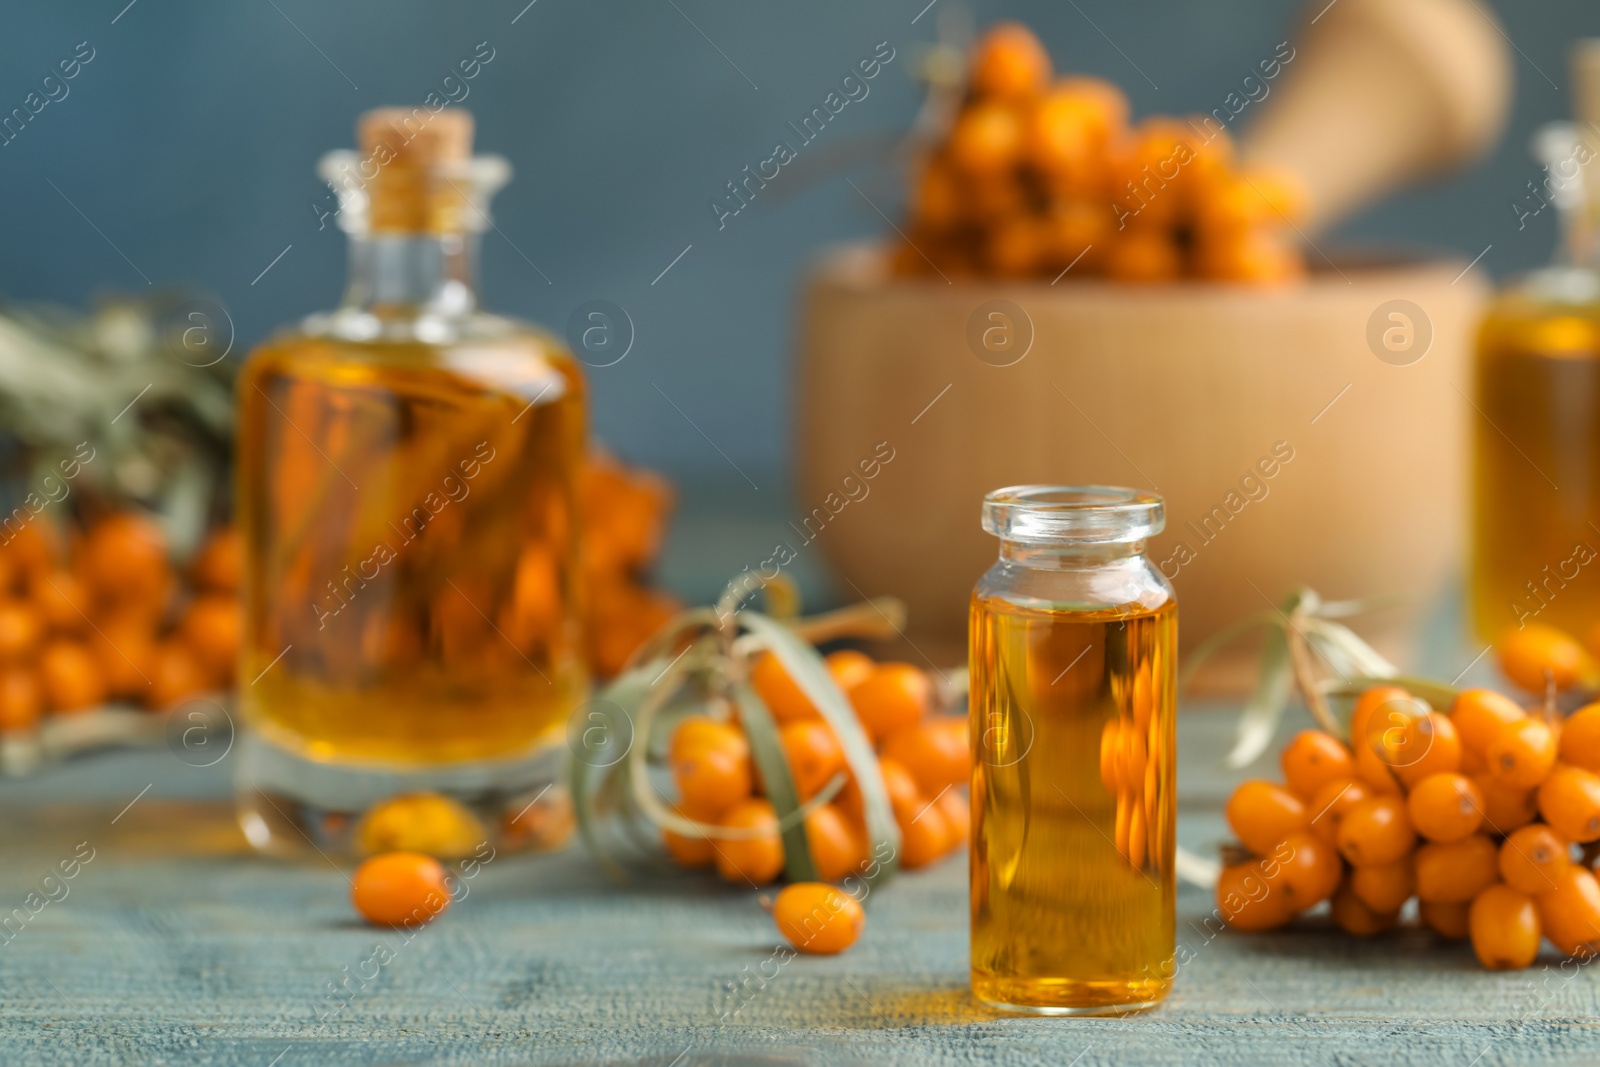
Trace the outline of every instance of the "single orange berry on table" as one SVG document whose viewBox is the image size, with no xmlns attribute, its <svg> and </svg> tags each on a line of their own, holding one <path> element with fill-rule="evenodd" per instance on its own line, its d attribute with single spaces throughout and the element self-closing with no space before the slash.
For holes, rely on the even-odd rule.
<svg viewBox="0 0 1600 1067">
<path fill-rule="evenodd" d="M 684 757 L 671 762 L 672 772 L 682 801 L 700 811 L 725 811 L 735 804 L 749 797 L 753 788 L 750 760 L 735 749 L 724 747 L 701 747 L 689 751 Z"/>
<path fill-rule="evenodd" d="M 1311 829 L 1331 844 L 1336 844 L 1338 828 L 1345 814 L 1361 802 L 1374 795 L 1369 786 L 1359 778 L 1351 777 L 1326 783 L 1315 795 L 1308 806 Z"/>
<path fill-rule="evenodd" d="M 669 745 L 668 760 L 674 763 L 688 758 L 697 751 L 707 748 L 724 750 L 746 759 L 750 756 L 747 739 L 739 728 L 731 723 L 704 715 L 690 715 L 681 720 L 675 728 Z"/>
<path fill-rule="evenodd" d="M 1223 918 L 1230 926 L 1243 931 L 1261 931 L 1281 926 L 1293 918 L 1294 912 L 1283 893 L 1273 893 L 1258 859 L 1224 867 L 1219 875 L 1215 891 L 1217 906 Z"/>
<path fill-rule="evenodd" d="M 720 823 L 725 828 L 762 831 L 758 836 L 743 838 L 723 838 L 715 841 L 716 865 L 720 876 L 730 882 L 762 885 L 772 882 L 784 868 L 784 851 L 778 828 L 778 820 L 771 803 L 760 797 L 740 801 L 723 813 Z"/>
<path fill-rule="evenodd" d="M 34 653 L 45 636 L 46 630 L 45 621 L 36 606 L 22 600 L 7 600 L 0 603 L 0 662 L 17 662 L 28 658 Z"/>
<path fill-rule="evenodd" d="M 1294 794 L 1281 786 L 1261 780 L 1249 780 L 1237 787 L 1228 801 L 1225 812 L 1230 827 L 1246 849 L 1259 856 L 1268 855 L 1291 833 L 1307 828 L 1310 819 L 1305 804 Z"/>
<path fill-rule="evenodd" d="M 1541 928 L 1535 904 L 1531 896 L 1506 885 L 1492 885 L 1481 892 L 1471 903 L 1469 913 L 1469 927 L 1472 946 L 1481 964 L 1489 970 L 1521 969 L 1530 965 L 1537 955 L 1541 938 Z"/>
<path fill-rule="evenodd" d="M 1336 924 L 1348 933 L 1360 937 L 1371 937 L 1393 928 L 1398 923 L 1398 912 L 1378 912 L 1367 906 L 1348 885 L 1340 888 L 1331 898 L 1330 913 Z"/>
<path fill-rule="evenodd" d="M 1560 759 L 1564 762 L 1600 774 L 1600 702 L 1579 709 L 1563 721 L 1558 747 Z"/>
<path fill-rule="evenodd" d="M 1538 788 L 1537 800 L 1540 813 L 1549 825 L 1569 840 L 1584 843 L 1600 839 L 1600 775 L 1576 766 L 1558 765 Z"/>
<path fill-rule="evenodd" d="M 1486 772 L 1472 777 L 1483 799 L 1484 830 L 1499 834 L 1507 834 L 1518 828 L 1531 822 L 1537 817 L 1536 789 L 1528 789 L 1507 785 Z"/>
<path fill-rule="evenodd" d="M 1430 841 L 1445 842 L 1459 840 L 1475 832 L 1482 826 L 1484 799 L 1478 787 L 1466 776 L 1454 773 L 1440 773 L 1426 777 L 1417 783 L 1407 797 L 1407 810 L 1416 831 Z"/>
<path fill-rule="evenodd" d="M 1592 872 L 1576 863 L 1557 873 L 1555 886 L 1535 896 L 1535 902 L 1544 935 L 1564 954 L 1586 959 L 1600 950 L 1600 886 Z"/>
<path fill-rule="evenodd" d="M 1500 846 L 1498 866 L 1501 878 L 1509 885 L 1522 892 L 1535 895 L 1556 887 L 1558 875 L 1572 864 L 1569 843 L 1547 825 L 1533 824 L 1519 828 L 1507 836 Z"/>
<path fill-rule="evenodd" d="M 145 692 L 149 707 L 159 710 L 173 707 L 190 698 L 206 691 L 211 685 L 207 672 L 184 641 L 169 639 L 158 642 L 152 654 L 149 675 L 150 683 Z"/>
<path fill-rule="evenodd" d="M 973 54 L 971 72 L 971 84 L 973 91 L 979 94 L 1013 99 L 1026 97 L 1042 92 L 1051 76 L 1052 65 L 1048 54 L 1032 31 L 1020 23 L 1008 21 L 997 24 L 982 38 Z"/>
<path fill-rule="evenodd" d="M 1355 866 L 1383 865 L 1399 860 L 1412 850 L 1416 843 L 1416 836 L 1407 813 L 1403 798 L 1390 795 L 1378 795 L 1358 804 L 1345 815 L 1338 829 L 1337 842 L 1340 853 Z"/>
<path fill-rule="evenodd" d="M 872 673 L 849 690 L 849 699 L 867 734 L 876 742 L 899 730 L 917 725 L 932 702 L 932 686 L 926 674 L 911 664 L 890 662 L 877 665 Z"/>
<path fill-rule="evenodd" d="M 1466 940 L 1470 934 L 1470 903 L 1446 903 L 1419 901 L 1419 917 L 1425 925 L 1442 937 L 1453 940 Z"/>
<path fill-rule="evenodd" d="M 821 719 L 790 722 L 780 729 L 779 740 L 801 801 L 814 797 L 837 774 L 844 769 L 845 763 L 843 751 L 832 730 Z"/>
<path fill-rule="evenodd" d="M 1527 718 L 1502 726 L 1490 741 L 1485 752 L 1489 775 L 1508 786 L 1530 789 L 1539 785 L 1555 767 L 1558 751 L 1558 740 L 1552 728 L 1540 719 Z"/>
<path fill-rule="evenodd" d="M 839 688 L 845 692 L 872 673 L 876 666 L 875 660 L 863 653 L 855 650 L 846 649 L 831 653 L 824 658 L 825 665 Z"/>
<path fill-rule="evenodd" d="M 867 860 L 867 849 L 864 837 L 837 808 L 830 804 L 823 804 L 808 814 L 805 820 L 805 828 L 808 845 L 819 877 L 827 881 L 839 881 L 864 866 Z"/>
<path fill-rule="evenodd" d="M 358 867 L 352 879 L 352 901 L 357 910 L 367 921 L 376 925 L 413 926 L 428 922 L 449 907 L 451 900 L 445 868 L 431 856 L 413 852 L 392 852 L 370 857 Z"/>
<path fill-rule="evenodd" d="M 762 653 L 752 666 L 750 678 L 752 686 L 775 720 L 780 723 L 819 716 L 819 712 L 785 670 L 781 662 L 772 653 Z"/>
<path fill-rule="evenodd" d="M 47 705 L 58 713 L 87 710 L 102 704 L 107 698 L 106 688 L 99 664 L 86 645 L 78 641 L 67 639 L 57 639 L 47 644 L 39 657 L 38 670 Z"/>
<path fill-rule="evenodd" d="M 1501 727 L 1526 717 L 1526 712 L 1512 699 L 1490 689 L 1473 689 L 1464 691 L 1458 695 L 1452 705 L 1450 716 L 1465 749 L 1482 753 Z"/>
<path fill-rule="evenodd" d="M 810 954 L 836 954 L 854 945 L 864 926 L 864 911 L 857 900 L 833 886 L 824 883 L 811 882 L 791 884 L 778 893 L 771 912 L 779 932 L 796 950 Z"/>
<path fill-rule="evenodd" d="M 1415 878 L 1413 862 L 1409 856 L 1393 863 L 1378 866 L 1358 867 L 1352 870 L 1348 882 L 1351 892 L 1375 913 L 1386 914 L 1397 912 L 1415 893 Z"/>
<path fill-rule="evenodd" d="M 1414 858 L 1417 896 L 1421 899 L 1441 903 L 1465 903 L 1499 879 L 1498 850 L 1487 835 L 1478 833 L 1457 841 L 1426 843 L 1418 849 Z"/>
<path fill-rule="evenodd" d="M 1550 681 L 1558 691 L 1568 689 L 1587 671 L 1592 669 L 1590 658 L 1580 643 L 1565 632 L 1542 624 L 1534 623 L 1517 630 L 1508 631 L 1496 644 L 1501 670 L 1517 686 L 1529 692 L 1542 693 Z"/>
<path fill-rule="evenodd" d="M 44 694 L 37 675 L 29 669 L 18 666 L 0 667 L 0 731 L 13 731 L 26 730 L 38 722 L 44 709 Z"/>
<path fill-rule="evenodd" d="M 1287 786 L 1299 796 L 1308 801 L 1315 797 L 1320 789 L 1330 781 L 1351 779 L 1355 773 L 1354 759 L 1348 748 L 1336 737 L 1321 730 L 1303 730 L 1281 751 L 1280 762 Z"/>
<path fill-rule="evenodd" d="M 1262 866 L 1273 892 L 1283 894 L 1291 910 L 1302 911 L 1329 898 L 1339 886 L 1344 871 L 1335 847 L 1307 830 L 1290 833 L 1270 855 L 1263 857 Z"/>
</svg>

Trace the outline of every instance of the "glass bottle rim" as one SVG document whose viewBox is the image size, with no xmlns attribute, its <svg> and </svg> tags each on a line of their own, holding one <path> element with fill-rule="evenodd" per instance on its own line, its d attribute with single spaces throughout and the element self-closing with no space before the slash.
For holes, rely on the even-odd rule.
<svg viewBox="0 0 1600 1067">
<path fill-rule="evenodd" d="M 1162 531 L 1165 525 L 1164 502 L 1160 495 L 1124 487 L 1097 485 L 1061 486 L 1035 484 L 1005 487 L 986 494 L 983 504 L 982 521 L 984 529 L 1006 541 L 1045 545 L 1106 544 L 1141 541 Z"/>
</svg>

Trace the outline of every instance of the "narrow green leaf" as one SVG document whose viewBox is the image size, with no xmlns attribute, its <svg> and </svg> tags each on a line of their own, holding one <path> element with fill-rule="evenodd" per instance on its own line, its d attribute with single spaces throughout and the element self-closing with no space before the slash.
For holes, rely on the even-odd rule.
<svg viewBox="0 0 1600 1067">
<path fill-rule="evenodd" d="M 1292 673 L 1286 630 L 1279 628 L 1268 633 L 1262 655 L 1261 671 L 1255 687 L 1238 720 L 1235 746 L 1226 759 L 1227 766 L 1236 769 L 1248 765 L 1262 754 L 1270 742 L 1282 714 L 1288 703 L 1292 687 Z"/>
<path fill-rule="evenodd" d="M 818 877 L 806 834 L 799 795 L 782 749 L 777 726 L 765 704 L 748 684 L 742 682 L 735 686 L 734 694 L 743 727 L 750 746 L 751 754 L 760 773 L 767 797 L 778 817 L 783 844 L 786 876 L 790 883 L 816 881 Z"/>
<path fill-rule="evenodd" d="M 898 867 L 901 839 L 873 747 L 848 700 L 814 648 L 785 625 L 758 613 L 745 611 L 739 619 L 779 661 L 788 674 L 830 726 L 839 741 L 862 797 L 869 843 L 869 863 L 861 877 L 870 884 L 891 875 Z"/>
</svg>

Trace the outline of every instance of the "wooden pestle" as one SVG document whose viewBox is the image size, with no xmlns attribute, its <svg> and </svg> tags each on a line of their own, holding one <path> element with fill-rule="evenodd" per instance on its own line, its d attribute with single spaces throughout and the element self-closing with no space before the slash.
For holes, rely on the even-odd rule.
<svg viewBox="0 0 1600 1067">
<path fill-rule="evenodd" d="M 1472 0 L 1313 0 L 1282 86 L 1274 91 L 1242 142 L 1242 154 L 1247 163 L 1283 167 L 1302 178 L 1308 195 L 1305 233 L 1326 229 L 1366 204 L 1430 174 L 1438 174 L 1487 152 L 1504 126 L 1511 92 L 1511 65 L 1506 42 L 1488 9 Z"/>
</svg>

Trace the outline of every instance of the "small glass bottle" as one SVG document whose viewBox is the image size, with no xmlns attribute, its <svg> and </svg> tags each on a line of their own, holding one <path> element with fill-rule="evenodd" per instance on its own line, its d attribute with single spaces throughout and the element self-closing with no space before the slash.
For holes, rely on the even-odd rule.
<svg viewBox="0 0 1600 1067">
<path fill-rule="evenodd" d="M 552 803 L 563 723 L 585 690 L 577 598 L 576 500 L 585 429 L 584 379 L 574 359 L 552 334 L 479 310 L 475 283 L 479 233 L 488 226 L 487 200 L 510 176 L 500 157 L 471 157 L 472 119 L 464 110 L 369 111 L 359 124 L 360 152 L 329 153 L 319 170 L 340 198 L 339 224 L 351 240 L 349 282 L 342 305 L 274 336 L 253 352 L 240 376 L 238 508 L 246 555 L 240 705 L 246 727 L 236 775 L 241 822 L 251 842 L 264 850 L 360 853 L 400 847 L 447 854 L 548 836 Z"/>
<path fill-rule="evenodd" d="M 1476 367 L 1475 460 L 1471 597 L 1474 628 L 1488 642 L 1536 620 L 1584 636 L 1600 616 L 1600 347 L 1600 158 L 1600 135 L 1600 41 L 1582 41 L 1573 51 L 1576 125 L 1551 124 L 1535 138 L 1534 152 L 1544 166 L 1544 180 L 1530 183 L 1511 204 L 1521 226 L 1547 210 L 1558 215 L 1563 238 L 1554 263 L 1515 282 L 1495 298 L 1480 326 Z"/>
<path fill-rule="evenodd" d="M 1147 539 L 1164 528 L 1163 501 L 1155 495 L 1113 487 L 1018 486 L 994 491 L 983 502 L 983 526 L 1000 538 L 1000 558 L 975 586 L 970 612 L 969 691 L 972 739 L 971 980 L 976 998 L 1002 1009 L 1049 1015 L 1125 1013 L 1151 1007 L 1165 997 L 1172 982 L 1175 944 L 1175 679 L 1177 608 L 1172 587 L 1144 554 Z"/>
</svg>

